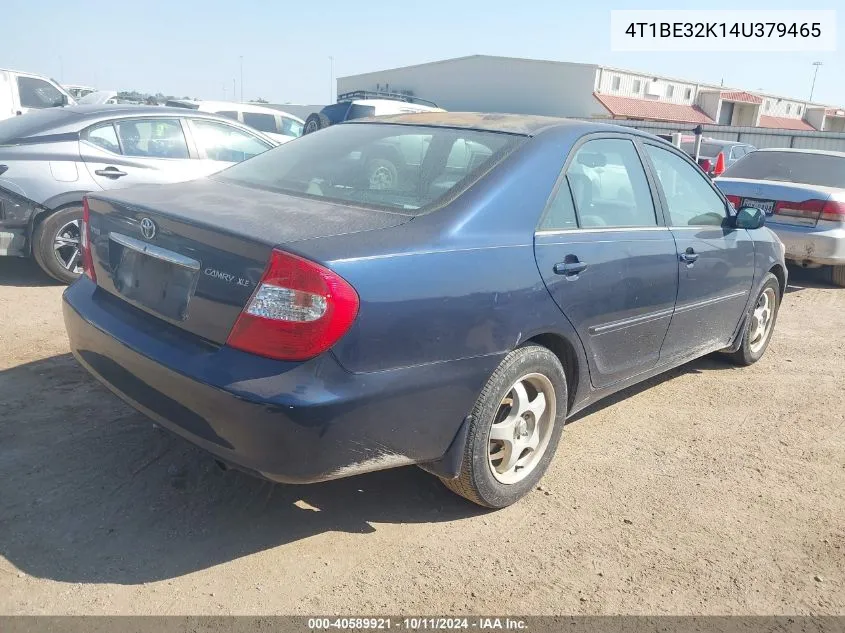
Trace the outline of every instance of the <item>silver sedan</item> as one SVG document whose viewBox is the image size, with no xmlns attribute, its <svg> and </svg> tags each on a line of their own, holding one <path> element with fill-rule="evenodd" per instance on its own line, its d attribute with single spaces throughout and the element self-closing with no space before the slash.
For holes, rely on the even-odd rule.
<svg viewBox="0 0 845 633">
<path fill-rule="evenodd" d="M 68 283 L 76 279 L 82 270 L 79 245 L 82 198 L 86 193 L 146 184 L 171 183 L 203 177 L 261 153 L 277 145 L 272 139 L 242 124 L 223 117 L 175 108 L 147 106 L 95 105 L 41 110 L 0 122 L 0 255 L 33 257 L 46 272 L 57 279 Z"/>
<path fill-rule="evenodd" d="M 785 256 L 787 260 L 805 267 L 831 266 L 832 281 L 837 285 L 845 287 L 845 152 L 798 149 L 762 149 L 749 154 L 732 166 L 715 182 L 737 208 L 741 206 L 761 208 L 767 215 L 766 225 L 774 231 L 785 246 Z"/>
</svg>

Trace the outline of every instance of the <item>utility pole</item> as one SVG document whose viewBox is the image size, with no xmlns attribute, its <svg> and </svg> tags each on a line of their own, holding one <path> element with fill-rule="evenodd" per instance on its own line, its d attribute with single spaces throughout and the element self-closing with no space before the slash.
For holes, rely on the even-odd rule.
<svg viewBox="0 0 845 633">
<path fill-rule="evenodd" d="M 811 64 L 816 67 L 814 72 L 809 101 L 812 102 L 814 91 L 817 76 L 819 68 L 824 63 L 820 61 L 816 61 Z"/>
<path fill-rule="evenodd" d="M 243 92 L 243 55 L 239 56 L 240 68 L 240 100 L 243 104 L 244 99 Z"/>
<path fill-rule="evenodd" d="M 330 64 L 330 97 L 329 104 L 334 103 L 335 99 L 335 95 L 334 76 L 333 66 L 334 58 L 331 56 L 329 56 Z"/>
</svg>

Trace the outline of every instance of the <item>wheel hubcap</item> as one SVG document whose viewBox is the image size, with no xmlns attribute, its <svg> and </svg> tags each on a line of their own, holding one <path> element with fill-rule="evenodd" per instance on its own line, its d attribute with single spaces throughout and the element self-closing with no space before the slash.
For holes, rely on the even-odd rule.
<svg viewBox="0 0 845 633">
<path fill-rule="evenodd" d="M 500 403 L 489 434 L 488 461 L 493 476 L 501 483 L 514 484 L 526 478 L 536 467 L 542 458 L 548 445 L 556 414 L 556 397 L 551 381 L 542 374 L 532 373 L 521 378 L 513 384 Z"/>
<path fill-rule="evenodd" d="M 393 182 L 393 177 L 391 171 L 386 167 L 382 166 L 376 168 L 372 173 L 369 180 L 370 188 L 376 190 L 380 190 L 391 189 Z"/>
<path fill-rule="evenodd" d="M 774 308 L 776 299 L 774 290 L 770 288 L 766 288 L 760 296 L 752 314 L 749 335 L 749 346 L 752 352 L 758 352 L 765 344 L 771 332 L 774 313 Z"/>
<path fill-rule="evenodd" d="M 54 240 L 54 253 L 61 266 L 70 272 L 77 274 L 81 274 L 83 269 L 80 247 L 80 220 L 74 220 L 62 226 L 58 231 Z"/>
</svg>

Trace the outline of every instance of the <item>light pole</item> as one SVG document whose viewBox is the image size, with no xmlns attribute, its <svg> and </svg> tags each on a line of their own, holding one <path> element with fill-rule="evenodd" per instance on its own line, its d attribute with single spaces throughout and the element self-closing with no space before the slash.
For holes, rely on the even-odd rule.
<svg viewBox="0 0 845 633">
<path fill-rule="evenodd" d="M 329 56 L 330 64 L 330 95 L 329 104 L 333 103 L 335 99 L 335 93 L 333 65 L 334 58 L 331 56 Z"/>
<path fill-rule="evenodd" d="M 819 68 L 824 63 L 820 61 L 817 61 L 812 64 L 815 67 L 809 100 L 812 102 L 816 80 Z"/>
<path fill-rule="evenodd" d="M 243 55 L 239 56 L 240 68 L 240 100 L 243 104 L 244 97 L 243 96 Z"/>
<path fill-rule="evenodd" d="M 233 101 L 237 99 L 236 88 L 236 81 L 234 77 L 233 79 L 233 84 L 232 95 Z"/>
</svg>

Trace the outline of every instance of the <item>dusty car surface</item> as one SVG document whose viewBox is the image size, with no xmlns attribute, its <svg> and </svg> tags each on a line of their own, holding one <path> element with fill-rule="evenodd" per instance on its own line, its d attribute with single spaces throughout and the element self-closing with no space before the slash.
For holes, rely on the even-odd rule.
<svg viewBox="0 0 845 633">
<path fill-rule="evenodd" d="M 172 183 L 208 175 L 278 145 L 273 140 L 242 124 L 221 117 L 179 109 L 146 106 L 101 104 L 48 109 L 0 122 L 0 255 L 33 257 L 43 270 L 58 280 L 70 283 L 82 273 L 82 263 L 79 245 L 83 195 L 89 192 L 118 189 L 143 184 Z"/>
<path fill-rule="evenodd" d="M 502 507 L 517 501 L 538 483 L 554 454 L 567 417 L 610 394 L 700 356 L 720 350 L 742 366 L 760 360 L 770 340 L 787 280 L 782 247 L 757 209 L 735 210 L 687 155 L 654 137 L 628 128 L 531 116 L 428 113 L 337 125 L 275 149 L 211 177 L 187 183 L 88 195 L 82 236 L 86 274 L 64 292 L 64 318 L 73 354 L 89 371 L 132 406 L 231 465 L 278 482 L 307 483 L 413 463 L 439 476 L 451 490 L 483 506 Z M 420 162 L 406 161 L 393 187 L 375 186 L 366 174 L 370 154 L 428 138 Z M 600 165 L 614 175 L 607 190 L 583 173 Z"/>
</svg>

